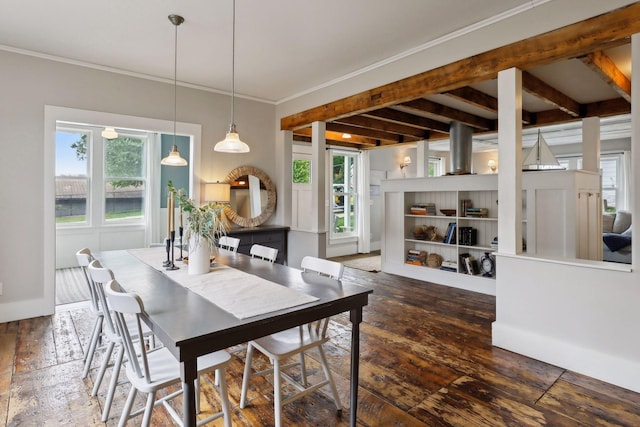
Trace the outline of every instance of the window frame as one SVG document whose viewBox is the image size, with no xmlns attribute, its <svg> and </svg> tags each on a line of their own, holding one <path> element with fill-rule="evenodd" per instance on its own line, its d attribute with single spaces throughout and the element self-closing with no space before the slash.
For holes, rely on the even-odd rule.
<svg viewBox="0 0 640 427">
<path fill-rule="evenodd" d="M 359 153 L 353 151 L 334 149 L 329 149 L 329 171 L 328 175 L 329 189 L 329 233 L 331 240 L 340 240 L 357 238 L 361 226 L 359 217 L 360 203 L 360 198 L 358 178 L 359 160 Z M 338 232 L 336 222 L 337 217 L 334 213 L 334 202 L 338 196 L 343 198 L 343 216 L 345 213 L 345 207 L 344 200 L 353 200 L 353 210 L 350 214 L 349 218 L 353 217 L 353 226 L 351 231 L 343 232 L 345 231 Z M 347 180 L 347 173 L 344 174 L 344 183 L 334 183 L 334 157 L 343 157 L 352 159 L 353 169 L 349 175 L 349 180 Z M 336 186 L 342 186 L 342 191 L 336 191 Z M 350 191 L 345 191 L 345 187 L 353 189 Z"/>
</svg>

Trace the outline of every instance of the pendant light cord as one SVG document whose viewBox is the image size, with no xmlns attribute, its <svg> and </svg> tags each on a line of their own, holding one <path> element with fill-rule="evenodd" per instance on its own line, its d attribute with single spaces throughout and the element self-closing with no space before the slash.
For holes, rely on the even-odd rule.
<svg viewBox="0 0 640 427">
<path fill-rule="evenodd" d="M 177 110 L 177 106 L 176 108 L 177 102 L 177 49 L 178 27 L 179 24 L 175 24 L 174 51 L 174 109 L 173 114 L 174 112 L 173 136 L 173 144 L 176 145 L 176 130 Z"/>
<path fill-rule="evenodd" d="M 232 26 L 232 89 L 231 112 L 231 120 L 230 131 L 235 133 L 235 97 L 235 27 L 236 23 L 235 12 L 236 14 L 235 0 L 233 0 Z"/>
</svg>

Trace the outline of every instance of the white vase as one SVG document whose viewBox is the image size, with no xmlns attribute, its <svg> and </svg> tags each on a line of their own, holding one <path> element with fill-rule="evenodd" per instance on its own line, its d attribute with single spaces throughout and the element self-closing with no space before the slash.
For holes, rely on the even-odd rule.
<svg viewBox="0 0 640 427">
<path fill-rule="evenodd" d="M 189 251 L 188 274 L 193 275 L 204 274 L 210 272 L 210 248 L 206 240 L 201 238 L 196 238 L 192 236 L 189 240 Z"/>
</svg>

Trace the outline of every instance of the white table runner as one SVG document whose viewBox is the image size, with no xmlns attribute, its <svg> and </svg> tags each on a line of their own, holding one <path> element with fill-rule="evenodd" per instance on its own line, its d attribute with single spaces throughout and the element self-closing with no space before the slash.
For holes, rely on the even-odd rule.
<svg viewBox="0 0 640 427">
<path fill-rule="evenodd" d="M 232 314 L 239 319 L 243 319 L 312 302 L 319 300 L 317 298 L 233 268 L 224 265 L 214 264 L 209 273 L 198 275 L 189 275 L 187 265 L 179 261 L 175 262 L 181 269 L 171 271 L 165 270 L 161 265 L 166 253 L 164 248 L 145 248 L 143 249 L 132 249 L 128 251 L 143 262 L 161 271 L 178 283 L 205 298 L 222 309 Z"/>
</svg>

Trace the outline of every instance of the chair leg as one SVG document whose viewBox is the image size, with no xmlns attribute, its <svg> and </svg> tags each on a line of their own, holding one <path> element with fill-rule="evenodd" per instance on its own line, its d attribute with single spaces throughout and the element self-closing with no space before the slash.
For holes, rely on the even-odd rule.
<svg viewBox="0 0 640 427">
<path fill-rule="evenodd" d="M 83 371 L 82 378 L 87 378 L 95 352 L 100 335 L 101 329 L 102 320 L 102 316 L 98 316 L 95 320 L 89 346 L 85 355 L 85 362 Z"/>
<path fill-rule="evenodd" d="M 245 359 L 245 364 L 243 378 L 241 395 L 240 402 L 240 408 L 244 409 L 246 404 L 247 390 L 250 377 L 251 365 L 253 350 L 253 345 L 250 343 L 248 343 Z"/>
<path fill-rule="evenodd" d="M 281 427 L 282 419 L 282 410 L 281 381 L 281 377 L 280 362 L 277 358 L 273 360 L 274 376 L 274 403 L 275 427 Z"/>
<path fill-rule="evenodd" d="M 119 376 L 124 354 L 124 349 L 120 345 L 117 350 L 117 356 L 113 367 L 111 380 L 110 382 L 108 391 L 103 410 L 102 417 L 102 421 L 106 422 L 109 417 L 109 414 L 116 388 L 118 384 Z"/>
<path fill-rule="evenodd" d="M 216 377 L 219 382 L 219 394 L 222 408 L 224 423 L 224 427 L 231 427 L 231 416 L 226 382 L 225 375 L 225 368 L 220 368 L 215 371 Z"/>
<path fill-rule="evenodd" d="M 201 410 L 200 407 L 200 375 L 198 374 L 195 380 L 195 402 L 196 414 L 199 414 Z"/>
<path fill-rule="evenodd" d="M 115 344 L 112 340 L 108 345 L 107 349 L 105 352 L 101 367 L 95 382 L 92 392 L 91 396 L 94 397 L 96 396 L 102 381 L 112 355 Z"/>
<path fill-rule="evenodd" d="M 155 401 L 155 392 L 150 392 L 147 397 L 147 401 L 141 425 L 141 427 L 149 427 L 151 420 L 151 415 L 154 407 Z"/>
<path fill-rule="evenodd" d="M 342 406 L 333 377 L 331 372 L 322 346 L 319 346 L 318 349 L 320 355 L 322 367 L 326 378 L 328 379 L 334 402 L 338 411 L 342 411 Z"/>
<path fill-rule="evenodd" d="M 125 427 L 126 424 L 130 416 L 133 404 L 137 393 L 137 389 L 132 386 L 129 393 L 127 400 L 124 407 L 122 411 L 121 417 L 119 421 L 118 427 Z"/>
<path fill-rule="evenodd" d="M 301 382 L 305 387 L 308 386 L 306 368 L 304 355 L 304 351 L 299 353 L 299 357 L 301 372 Z"/>
</svg>

